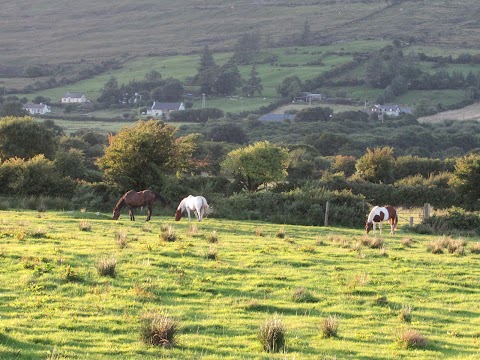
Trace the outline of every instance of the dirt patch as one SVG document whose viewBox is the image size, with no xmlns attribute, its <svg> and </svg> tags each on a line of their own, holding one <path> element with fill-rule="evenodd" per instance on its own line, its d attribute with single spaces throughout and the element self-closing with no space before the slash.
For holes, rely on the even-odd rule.
<svg viewBox="0 0 480 360">
<path fill-rule="evenodd" d="M 441 122 L 445 120 L 460 120 L 458 121 L 467 120 L 480 120 L 480 102 L 475 104 L 471 105 L 464 108 L 442 112 L 434 115 L 418 118 L 418 122 L 426 122 L 430 123 Z"/>
</svg>

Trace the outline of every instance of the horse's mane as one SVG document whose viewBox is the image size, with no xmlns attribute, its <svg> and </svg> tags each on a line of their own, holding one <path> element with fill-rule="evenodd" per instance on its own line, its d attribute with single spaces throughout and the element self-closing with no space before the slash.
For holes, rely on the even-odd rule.
<svg viewBox="0 0 480 360">
<path fill-rule="evenodd" d="M 125 205 L 125 199 L 126 195 L 123 195 L 119 200 L 115 206 L 114 205 L 114 210 L 117 210 L 123 208 Z"/>
</svg>

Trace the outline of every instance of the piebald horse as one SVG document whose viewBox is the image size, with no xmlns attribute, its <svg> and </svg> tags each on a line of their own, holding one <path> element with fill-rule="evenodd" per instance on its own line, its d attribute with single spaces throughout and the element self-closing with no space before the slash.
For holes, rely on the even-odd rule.
<svg viewBox="0 0 480 360">
<path fill-rule="evenodd" d="M 206 200 L 203 196 L 194 196 L 190 195 L 183 199 L 178 206 L 175 215 L 175 221 L 179 221 L 181 219 L 183 211 L 186 211 L 188 215 L 189 221 L 191 221 L 191 211 L 193 211 L 198 221 L 201 221 L 206 214 L 207 216 L 210 212 L 210 208 Z"/>
<path fill-rule="evenodd" d="M 394 207 L 390 206 L 381 207 L 375 206 L 371 211 L 368 216 L 366 224 L 366 233 L 368 234 L 372 227 L 375 235 L 376 231 L 376 225 L 378 222 L 380 231 L 380 236 L 382 233 L 382 221 L 387 221 L 391 224 L 391 229 L 390 234 L 394 235 L 396 228 L 397 230 L 398 219 L 398 215 Z"/>
<path fill-rule="evenodd" d="M 127 207 L 129 211 L 130 220 L 135 220 L 134 213 L 134 208 L 146 206 L 148 210 L 147 215 L 146 221 L 149 221 L 151 217 L 153 204 L 155 201 L 159 201 L 165 204 L 165 199 L 159 194 L 153 191 L 149 190 L 145 190 L 138 192 L 130 190 L 121 197 L 113 209 L 113 220 L 117 220 L 120 216 L 120 212 L 123 207 Z"/>
</svg>

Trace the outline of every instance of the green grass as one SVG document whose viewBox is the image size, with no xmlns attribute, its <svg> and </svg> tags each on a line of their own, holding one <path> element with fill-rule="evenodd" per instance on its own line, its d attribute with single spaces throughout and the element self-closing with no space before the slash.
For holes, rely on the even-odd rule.
<svg viewBox="0 0 480 360">
<path fill-rule="evenodd" d="M 146 230 L 142 215 L 133 223 L 123 213 L 119 221 L 112 221 L 109 214 L 15 211 L 1 211 L 0 217 L 0 358 L 43 359 L 53 350 L 67 359 L 154 359 L 161 358 L 192 359 L 287 358 L 318 359 L 321 353 L 325 358 L 352 359 L 474 359 L 478 357 L 480 276 L 479 255 L 466 251 L 465 257 L 448 254 L 435 255 L 426 251 L 426 245 L 437 237 L 408 234 L 413 240 L 412 247 L 403 247 L 400 242 L 407 230 L 401 226 L 397 236 L 384 235 L 386 250 L 354 246 L 364 235 L 362 229 L 307 227 L 207 218 L 192 231 L 188 221 L 175 222 L 172 217 L 153 217 Z M 151 311 L 165 311 L 179 324 L 173 348 L 157 348 L 143 344 L 140 333 L 141 315 Z M 271 355 L 264 352 L 257 336 L 263 323 L 277 315 L 286 329 L 286 355 Z M 428 340 L 426 348 L 414 349 L 398 346 L 397 338 L 408 327 L 420 333 Z M 101 257 L 116 258 L 116 273 L 114 277 L 99 275 L 95 267 Z M 335 315 L 338 327 L 337 337 L 323 338 L 321 331 L 322 320 Z M 316 301 L 295 302 L 291 296 L 297 288 L 305 289 Z M 160 240 L 161 229 L 169 225 L 174 229 L 177 239 L 172 242 Z M 398 316 L 404 306 L 411 306 L 411 323 L 405 324 Z M 119 247 L 114 238 L 119 231 L 128 236 L 128 247 Z M 91 231 L 79 231 L 80 221 L 89 221 Z M 215 230 L 219 243 L 208 243 L 207 238 Z M 216 252 L 216 257 L 205 257 L 213 246 Z M 286 235 L 284 239 L 275 236 L 281 228 Z M 43 237 L 34 236 L 39 228 L 43 229 Z M 254 234 L 260 227 L 263 236 Z"/>
</svg>

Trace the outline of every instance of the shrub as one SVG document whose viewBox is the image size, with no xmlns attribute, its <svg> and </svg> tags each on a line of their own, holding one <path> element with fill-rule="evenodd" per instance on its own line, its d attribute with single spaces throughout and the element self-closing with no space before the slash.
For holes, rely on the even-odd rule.
<svg viewBox="0 0 480 360">
<path fill-rule="evenodd" d="M 286 237 L 286 233 L 284 228 L 280 228 L 278 231 L 277 230 L 276 237 L 280 239 L 284 239 Z"/>
<path fill-rule="evenodd" d="M 175 337 L 178 330 L 178 322 L 171 317 L 165 312 L 152 311 L 141 315 L 141 325 L 140 334 L 142 341 L 146 344 L 158 346 L 169 347 L 173 346 L 175 343 Z"/>
<path fill-rule="evenodd" d="M 99 275 L 104 276 L 116 277 L 116 265 L 117 263 L 115 258 L 113 257 L 102 257 L 97 261 L 96 266 L 97 271 Z"/>
<path fill-rule="evenodd" d="M 205 255 L 206 258 L 212 260 L 216 260 L 217 258 L 218 250 L 214 247 L 210 246 Z"/>
<path fill-rule="evenodd" d="M 338 326 L 339 328 L 337 317 L 335 316 L 330 316 L 323 318 L 320 324 L 320 330 L 322 337 L 326 338 L 335 337 L 338 335 Z"/>
<path fill-rule="evenodd" d="M 420 333 L 416 331 L 411 329 L 407 329 L 402 332 L 400 336 L 397 340 L 397 343 L 400 347 L 405 348 L 422 348 L 426 347 L 427 343 L 427 339 Z"/>
<path fill-rule="evenodd" d="M 405 247 L 412 247 L 413 245 L 413 240 L 414 239 L 406 237 L 408 238 L 405 238 L 401 239 L 400 243 Z"/>
<path fill-rule="evenodd" d="M 263 237 L 264 235 L 263 229 L 262 228 L 258 228 L 258 226 L 255 230 L 255 236 Z"/>
<path fill-rule="evenodd" d="M 318 300 L 309 290 L 302 287 L 301 287 L 294 289 L 292 296 L 292 301 L 298 303 L 313 303 L 318 302 Z"/>
<path fill-rule="evenodd" d="M 259 338 L 262 344 L 264 350 L 271 353 L 283 351 L 285 347 L 285 327 L 281 319 L 280 319 L 275 315 L 272 319 L 267 319 L 260 329 Z"/>
</svg>

